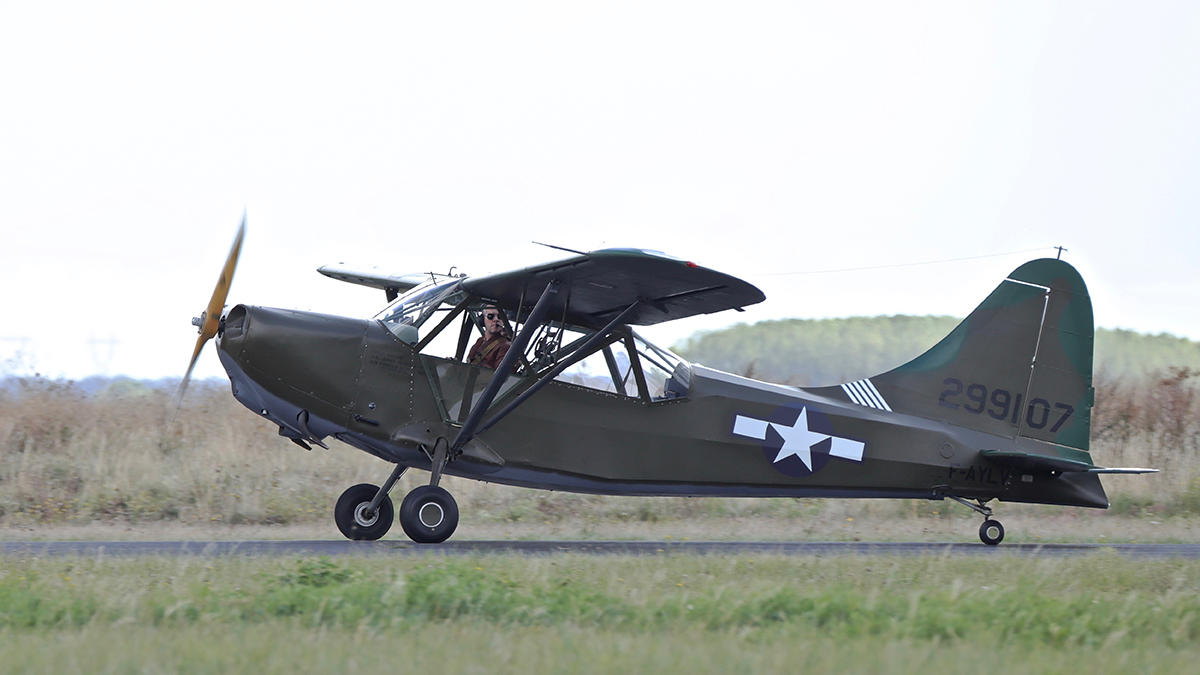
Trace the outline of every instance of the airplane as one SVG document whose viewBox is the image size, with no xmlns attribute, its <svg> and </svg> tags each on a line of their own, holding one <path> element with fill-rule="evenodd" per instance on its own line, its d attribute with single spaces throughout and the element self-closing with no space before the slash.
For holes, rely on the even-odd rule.
<svg viewBox="0 0 1200 675">
<path fill-rule="evenodd" d="M 1081 275 L 1062 259 L 1035 259 L 1018 267 L 952 332 L 922 355 L 888 372 L 835 386 L 796 387 L 764 382 L 693 364 L 646 340 L 633 328 L 749 306 L 766 300 L 761 290 L 743 280 L 660 252 L 622 247 L 577 253 L 553 262 L 488 275 L 394 274 L 378 268 L 328 264 L 317 271 L 331 278 L 385 291 L 389 303 L 373 320 L 240 304 L 224 307 L 246 230 L 244 218 L 206 312 L 192 322 L 201 331 L 175 403 L 177 408 L 202 348 L 213 337 L 235 399 L 302 448 L 327 447 L 330 437 L 395 465 L 382 485 L 360 484 L 346 488 L 333 509 L 339 531 L 351 540 L 378 540 L 397 518 L 389 492 L 407 469 L 429 471 L 430 481 L 405 495 L 397 517 L 406 536 L 418 543 L 443 543 L 460 522 L 457 502 L 440 484 L 443 474 L 514 486 L 606 495 L 927 499 L 956 501 L 981 514 L 980 540 L 994 547 L 1005 537 L 989 501 L 1108 508 L 1099 474 L 1148 473 L 1155 469 L 1098 467 L 1088 452 L 1092 388 L 1093 318 L 1090 298 Z M 502 321 L 512 343 L 494 370 L 466 361 L 467 345 L 483 333 L 482 315 L 489 310 Z"/>
</svg>

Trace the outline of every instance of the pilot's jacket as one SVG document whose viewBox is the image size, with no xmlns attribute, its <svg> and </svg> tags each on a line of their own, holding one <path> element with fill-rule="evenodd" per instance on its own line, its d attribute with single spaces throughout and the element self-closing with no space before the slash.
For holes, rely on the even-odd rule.
<svg viewBox="0 0 1200 675">
<path fill-rule="evenodd" d="M 467 362 L 492 369 L 496 369 L 510 348 L 511 341 L 502 334 L 496 334 L 489 338 L 481 337 L 474 344 L 468 354 Z"/>
</svg>

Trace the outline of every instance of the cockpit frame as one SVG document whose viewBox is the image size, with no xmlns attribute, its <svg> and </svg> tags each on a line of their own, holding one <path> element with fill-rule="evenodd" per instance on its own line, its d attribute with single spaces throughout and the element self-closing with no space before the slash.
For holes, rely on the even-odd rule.
<svg viewBox="0 0 1200 675">
<path fill-rule="evenodd" d="M 544 318 L 531 326 L 529 307 L 502 309 L 501 314 L 510 335 L 530 331 L 525 348 L 518 353 L 514 371 L 510 375 L 535 383 L 557 369 L 552 377 L 565 384 L 603 391 L 649 403 L 686 397 L 691 365 L 679 356 L 648 341 L 623 322 L 613 326 L 601 339 L 593 339 L 604 330 L 567 323 L 569 297 L 560 316 Z M 459 425 L 464 421 L 451 410 L 463 399 L 457 393 L 447 398 L 435 375 L 439 363 L 463 362 L 472 334 L 483 335 L 481 312 L 484 308 L 500 304 L 463 290 L 461 280 L 432 279 L 403 294 L 375 317 L 395 337 L 421 354 L 447 422 Z M 597 386 L 598 377 L 592 376 L 589 384 L 581 384 L 570 376 L 560 377 L 569 367 L 599 354 L 608 382 Z M 452 355 L 427 353 L 429 346 L 457 320 L 461 320 Z M 525 382 L 507 386 L 492 406 L 525 387 Z M 444 313 L 429 331 L 421 331 L 440 313 Z M 472 384 L 481 382 L 478 377 L 469 377 Z M 469 399 L 469 391 L 462 395 Z"/>
</svg>

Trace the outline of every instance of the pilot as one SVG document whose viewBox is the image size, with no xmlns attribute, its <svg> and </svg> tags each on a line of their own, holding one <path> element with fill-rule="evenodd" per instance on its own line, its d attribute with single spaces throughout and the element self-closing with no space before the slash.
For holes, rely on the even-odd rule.
<svg viewBox="0 0 1200 675">
<path fill-rule="evenodd" d="M 507 334 L 505 321 L 498 308 L 494 306 L 486 306 L 483 311 L 484 323 L 484 335 L 478 339 L 469 351 L 467 361 L 472 364 L 492 369 L 496 369 L 507 353 L 511 345 L 511 341 Z"/>
</svg>

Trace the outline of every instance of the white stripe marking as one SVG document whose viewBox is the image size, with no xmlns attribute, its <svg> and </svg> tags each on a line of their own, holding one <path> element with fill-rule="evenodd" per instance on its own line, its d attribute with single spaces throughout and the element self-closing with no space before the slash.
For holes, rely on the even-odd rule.
<svg viewBox="0 0 1200 675">
<path fill-rule="evenodd" d="M 863 398 L 871 402 L 871 407 L 879 410 L 883 410 L 883 405 L 877 395 L 871 392 L 868 381 L 860 380 L 854 384 L 863 394 Z"/>
<path fill-rule="evenodd" d="M 869 379 L 865 379 L 841 385 L 842 389 L 852 401 L 859 405 L 892 412 L 891 408 L 878 390 Z"/>
<path fill-rule="evenodd" d="M 762 440 L 766 439 L 768 426 L 769 422 L 763 420 L 737 415 L 735 418 L 735 422 L 732 433 L 736 435 Z"/>
<path fill-rule="evenodd" d="M 871 396 L 863 388 L 863 382 L 851 382 L 850 386 L 854 389 L 854 393 L 858 394 L 858 404 L 861 405 L 872 408 L 876 407 L 875 402 L 871 400 Z"/>
<path fill-rule="evenodd" d="M 859 393 L 861 397 L 870 408 L 882 409 L 878 402 L 861 380 L 855 382 L 854 386 Z"/>
<path fill-rule="evenodd" d="M 848 391 L 855 403 L 867 407 L 875 407 L 864 394 L 857 382 L 853 382 L 843 386 L 848 387 Z"/>
<path fill-rule="evenodd" d="M 832 444 L 829 453 L 830 455 L 854 461 L 862 461 L 865 443 L 846 438 L 832 437 Z"/>
<path fill-rule="evenodd" d="M 869 379 L 867 379 L 862 381 L 863 385 L 870 390 L 882 408 L 891 413 L 891 409 L 879 391 Z"/>
</svg>

